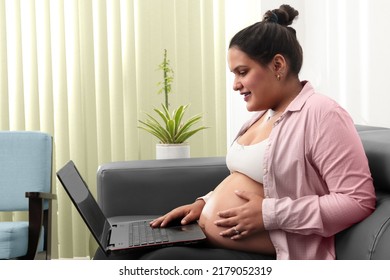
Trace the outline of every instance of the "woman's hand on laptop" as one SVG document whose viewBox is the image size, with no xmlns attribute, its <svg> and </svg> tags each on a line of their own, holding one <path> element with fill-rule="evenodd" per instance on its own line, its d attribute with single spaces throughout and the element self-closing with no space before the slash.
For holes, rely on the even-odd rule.
<svg viewBox="0 0 390 280">
<path fill-rule="evenodd" d="M 183 225 L 188 224 L 197 220 L 198 220 L 205 204 L 205 200 L 199 199 L 194 202 L 194 203 L 181 206 L 174 209 L 169 212 L 163 216 L 157 218 L 150 223 L 151 227 L 165 227 L 174 221 L 181 219 L 180 223 Z"/>
</svg>

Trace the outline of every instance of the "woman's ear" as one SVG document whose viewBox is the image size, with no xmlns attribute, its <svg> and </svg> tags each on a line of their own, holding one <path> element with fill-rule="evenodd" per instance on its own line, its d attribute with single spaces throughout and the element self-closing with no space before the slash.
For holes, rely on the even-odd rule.
<svg viewBox="0 0 390 280">
<path fill-rule="evenodd" d="M 286 71 L 287 65 L 286 60 L 283 55 L 279 54 L 276 54 L 273 59 L 273 72 L 274 70 L 276 74 L 280 74 L 283 75 Z"/>
<path fill-rule="evenodd" d="M 286 77 L 287 69 L 287 64 L 286 60 L 283 55 L 279 54 L 276 54 L 273 59 L 272 62 L 272 69 L 277 80 L 280 81 L 281 81 L 282 78 Z"/>
</svg>

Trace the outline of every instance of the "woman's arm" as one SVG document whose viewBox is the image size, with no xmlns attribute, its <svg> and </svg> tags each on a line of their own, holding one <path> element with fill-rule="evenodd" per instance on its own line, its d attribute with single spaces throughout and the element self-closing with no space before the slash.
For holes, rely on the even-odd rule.
<svg viewBox="0 0 390 280">
<path fill-rule="evenodd" d="M 344 110 L 339 107 L 326 114 L 318 126 L 318 131 L 312 143 L 306 164 L 313 164 L 328 188 L 328 194 L 322 195 L 308 195 L 293 199 L 289 197 L 277 198 L 266 198 L 263 202 L 263 213 L 264 225 L 267 230 L 280 229 L 290 232 L 307 235 L 316 234 L 323 236 L 330 236 L 360 221 L 369 215 L 375 207 L 375 195 L 367 160 L 361 141 L 349 116 Z"/>
</svg>

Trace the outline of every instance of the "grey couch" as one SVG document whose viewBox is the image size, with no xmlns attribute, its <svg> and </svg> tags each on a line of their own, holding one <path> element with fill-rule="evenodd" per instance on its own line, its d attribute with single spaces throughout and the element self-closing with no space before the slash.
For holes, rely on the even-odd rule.
<svg viewBox="0 0 390 280">
<path fill-rule="evenodd" d="M 113 221 L 120 221 L 131 217 L 144 216 L 151 216 L 163 214 L 177 206 L 193 202 L 195 198 L 204 195 L 217 186 L 229 173 L 225 164 L 225 157 L 215 158 L 196 158 L 176 160 L 162 160 L 140 161 L 114 162 L 105 164 L 100 167 L 97 174 L 98 202 L 106 216 Z M 338 234 L 336 238 L 336 251 L 338 259 L 385 259 L 390 260 L 390 129 L 365 126 L 356 126 L 363 143 L 369 162 L 377 194 L 377 207 L 374 213 L 365 220 Z M 99 248 L 94 258 L 98 259 L 103 256 Z"/>
</svg>

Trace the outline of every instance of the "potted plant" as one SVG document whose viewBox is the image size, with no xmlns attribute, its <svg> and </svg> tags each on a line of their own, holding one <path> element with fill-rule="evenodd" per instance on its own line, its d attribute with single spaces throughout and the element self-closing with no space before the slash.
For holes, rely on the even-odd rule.
<svg viewBox="0 0 390 280">
<path fill-rule="evenodd" d="M 159 159 L 190 157 L 190 147 L 187 141 L 189 138 L 198 132 L 207 128 L 204 126 L 194 127 L 202 118 L 201 114 L 198 114 L 185 121 L 183 118 L 190 104 L 185 105 L 181 105 L 177 108 L 171 111 L 169 109 L 169 95 L 171 92 L 173 80 L 173 71 L 169 63 L 167 56 L 167 51 L 165 48 L 163 62 L 158 66 L 158 70 L 162 70 L 163 74 L 163 80 L 157 84 L 162 88 L 159 89 L 158 94 L 164 93 L 164 104 L 161 104 L 161 109 L 155 108 L 156 117 L 146 113 L 147 117 L 145 121 L 139 120 L 140 124 L 139 128 L 144 130 L 150 133 L 159 139 L 159 142 L 156 146 L 156 158 Z"/>
</svg>

